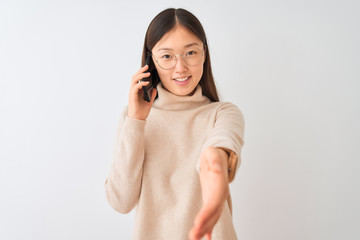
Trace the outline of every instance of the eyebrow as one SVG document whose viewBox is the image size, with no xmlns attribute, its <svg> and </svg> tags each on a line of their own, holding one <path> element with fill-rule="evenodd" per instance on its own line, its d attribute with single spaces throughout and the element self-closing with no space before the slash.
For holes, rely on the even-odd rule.
<svg viewBox="0 0 360 240">
<path fill-rule="evenodd" d="M 184 46 L 184 48 L 187 48 L 193 46 L 197 46 L 200 44 L 193 42 L 195 43 L 191 43 Z M 174 50 L 171 48 L 161 48 L 156 51 L 158 52 L 162 50 Z"/>
</svg>

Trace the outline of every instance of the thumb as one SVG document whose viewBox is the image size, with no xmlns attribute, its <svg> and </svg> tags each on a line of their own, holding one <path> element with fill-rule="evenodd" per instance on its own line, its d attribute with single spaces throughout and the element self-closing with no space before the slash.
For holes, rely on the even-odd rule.
<svg viewBox="0 0 360 240">
<path fill-rule="evenodd" d="M 212 234 L 211 230 L 210 232 L 206 234 L 206 240 L 211 240 L 211 232 Z"/>
<path fill-rule="evenodd" d="M 158 89 L 154 88 L 152 89 L 151 102 L 152 103 L 153 103 L 157 94 L 157 90 Z"/>
</svg>

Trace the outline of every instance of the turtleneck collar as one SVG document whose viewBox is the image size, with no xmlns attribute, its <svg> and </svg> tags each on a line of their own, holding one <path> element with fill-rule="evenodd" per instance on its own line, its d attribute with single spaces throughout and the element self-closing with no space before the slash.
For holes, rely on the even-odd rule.
<svg viewBox="0 0 360 240">
<path fill-rule="evenodd" d="M 194 93 L 192 96 L 179 96 L 174 94 L 170 92 L 164 88 L 161 82 L 157 85 L 158 97 L 154 102 L 152 107 L 163 110 L 171 110 L 175 111 L 180 110 L 187 110 L 203 105 L 207 104 L 211 102 L 206 96 L 202 95 L 202 89 L 200 85 L 201 84 L 198 84 Z"/>
</svg>

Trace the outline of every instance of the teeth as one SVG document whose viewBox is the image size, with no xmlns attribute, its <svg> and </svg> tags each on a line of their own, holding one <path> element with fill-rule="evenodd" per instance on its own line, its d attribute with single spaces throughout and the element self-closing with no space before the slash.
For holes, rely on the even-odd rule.
<svg viewBox="0 0 360 240">
<path fill-rule="evenodd" d="M 182 82 L 186 81 L 189 77 L 184 77 L 186 78 L 177 78 L 174 80 Z"/>
</svg>

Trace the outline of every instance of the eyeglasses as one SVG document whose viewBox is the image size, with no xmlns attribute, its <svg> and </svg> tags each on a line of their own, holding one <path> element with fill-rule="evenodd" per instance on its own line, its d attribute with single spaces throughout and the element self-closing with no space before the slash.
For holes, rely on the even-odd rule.
<svg viewBox="0 0 360 240">
<path fill-rule="evenodd" d="M 175 67 L 178 57 L 180 56 L 182 57 L 185 64 L 189 66 L 194 66 L 202 64 L 203 57 L 204 53 L 204 49 L 199 48 L 195 47 L 190 47 L 192 48 L 187 49 L 184 54 L 180 55 L 176 55 L 170 52 L 164 52 L 160 53 L 157 55 L 151 54 L 153 55 L 155 60 L 159 66 L 160 67 L 165 70 L 169 70 Z"/>
</svg>

